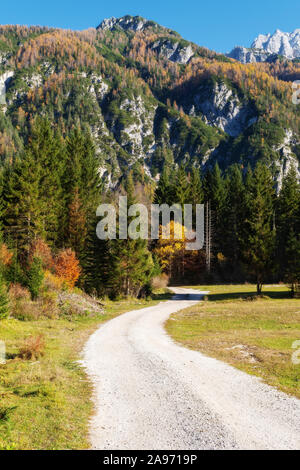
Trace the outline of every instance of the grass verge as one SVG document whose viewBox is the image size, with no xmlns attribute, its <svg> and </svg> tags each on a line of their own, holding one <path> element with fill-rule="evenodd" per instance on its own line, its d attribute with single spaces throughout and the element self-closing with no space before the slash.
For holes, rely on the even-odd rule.
<svg viewBox="0 0 300 470">
<path fill-rule="evenodd" d="M 295 351 L 292 346 L 295 341 L 300 340 L 300 299 L 291 299 L 287 287 L 280 285 L 265 286 L 262 298 L 256 298 L 254 285 L 239 285 L 237 286 L 196 286 L 199 290 L 210 291 L 207 300 L 196 306 L 189 308 L 171 316 L 166 325 L 167 332 L 178 342 L 191 349 L 199 351 L 228 363 L 246 372 L 263 378 L 265 382 L 287 393 L 300 397 L 300 365 L 292 363 L 292 356 Z"/>
<path fill-rule="evenodd" d="M 83 369 L 78 363 L 81 351 L 90 334 L 102 323 L 128 311 L 153 305 L 171 296 L 166 292 L 160 292 L 153 296 L 153 300 L 140 300 L 130 299 L 125 301 L 105 302 L 105 314 L 92 317 L 87 316 L 25 321 L 10 319 L 0 321 L 0 340 L 5 342 L 7 359 L 6 364 L 0 364 L 0 450 L 21 449 L 49 450 L 72 449 L 85 449 L 89 448 L 88 435 L 88 423 L 93 407 L 91 400 L 92 387 Z M 24 341 L 31 336 L 44 338 L 45 348 L 43 356 L 33 360 L 24 360 L 20 354 Z"/>
</svg>

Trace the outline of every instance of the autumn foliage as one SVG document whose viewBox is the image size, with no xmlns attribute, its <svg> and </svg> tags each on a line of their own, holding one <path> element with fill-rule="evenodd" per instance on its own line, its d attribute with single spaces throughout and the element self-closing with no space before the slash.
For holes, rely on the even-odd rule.
<svg viewBox="0 0 300 470">
<path fill-rule="evenodd" d="M 56 275 L 60 278 L 64 280 L 66 285 L 70 288 L 74 287 L 80 276 L 81 272 L 78 259 L 77 260 L 76 255 L 71 249 L 67 249 L 61 251 L 56 258 L 54 263 L 55 263 L 54 267 Z"/>
<path fill-rule="evenodd" d="M 2 243 L 0 246 L 0 264 L 5 265 L 3 266 L 8 266 L 11 264 L 13 256 L 13 254 L 8 248 L 6 244 Z"/>
</svg>

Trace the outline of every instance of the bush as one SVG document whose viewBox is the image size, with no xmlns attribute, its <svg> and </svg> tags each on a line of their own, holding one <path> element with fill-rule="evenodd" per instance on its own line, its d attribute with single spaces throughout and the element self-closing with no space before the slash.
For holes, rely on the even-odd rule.
<svg viewBox="0 0 300 470">
<path fill-rule="evenodd" d="M 30 300 L 30 294 L 29 290 L 18 283 L 14 284 L 11 284 L 10 288 L 9 289 L 9 295 L 10 299 L 12 302 L 17 301 L 23 299 Z"/>
<path fill-rule="evenodd" d="M 41 260 L 43 268 L 46 269 L 51 269 L 53 266 L 53 259 L 50 247 L 42 239 L 38 239 L 33 242 L 31 246 L 29 260 L 29 264 L 31 264 L 34 258 L 38 258 Z"/>
<path fill-rule="evenodd" d="M 20 321 L 31 321 L 39 319 L 41 315 L 41 310 L 40 305 L 26 298 L 20 298 L 12 302 L 11 309 L 11 316 L 16 319 Z"/>
<path fill-rule="evenodd" d="M 154 277 L 152 281 L 152 287 L 155 289 L 160 289 L 165 288 L 167 287 L 169 282 L 169 278 L 167 274 L 163 273 L 162 275 Z"/>
<path fill-rule="evenodd" d="M 37 336 L 31 336 L 25 340 L 23 345 L 20 349 L 19 356 L 24 359 L 31 360 L 35 360 L 44 355 L 45 345 L 45 341 L 43 335 L 39 335 Z"/>
<path fill-rule="evenodd" d="M 40 258 L 33 258 L 33 259 L 29 269 L 28 274 L 27 285 L 31 294 L 31 296 L 32 300 L 36 300 L 38 298 L 43 281 L 44 277 L 44 273 L 42 267 L 42 262 Z"/>
</svg>

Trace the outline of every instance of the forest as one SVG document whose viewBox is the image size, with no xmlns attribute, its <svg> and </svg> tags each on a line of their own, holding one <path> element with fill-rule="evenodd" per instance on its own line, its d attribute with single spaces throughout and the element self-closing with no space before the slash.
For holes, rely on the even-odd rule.
<svg viewBox="0 0 300 470">
<path fill-rule="evenodd" d="M 53 130 L 48 119 L 37 119 L 33 126 L 30 138 L 22 156 L 4 164 L 1 173 L 1 317 L 8 315 L 9 295 L 24 295 L 29 292 L 33 302 L 51 288 L 68 289 L 77 286 L 92 295 L 100 297 L 148 296 L 151 292 L 153 279 L 162 277 L 172 284 L 222 282 L 256 282 L 259 295 L 265 282 L 288 282 L 294 295 L 297 291 L 300 275 L 300 187 L 295 169 L 291 168 L 283 180 L 280 192 L 276 193 L 271 171 L 260 161 L 255 167 L 242 168 L 235 163 L 223 173 L 217 164 L 203 175 L 196 167 L 189 171 L 182 165 L 165 167 L 157 183 L 142 184 L 135 181 L 133 171 L 129 173 L 113 191 L 103 187 L 98 171 L 94 145 L 90 134 L 77 127 L 65 137 Z M 116 203 L 119 194 L 128 195 L 128 207 L 134 203 L 179 204 L 206 204 L 205 247 L 198 251 L 187 251 L 185 235 L 179 240 L 174 238 L 174 223 L 171 219 L 171 239 L 165 240 L 162 235 L 157 241 L 138 240 L 99 240 L 96 235 L 97 218 L 96 209 L 101 202 Z"/>
</svg>

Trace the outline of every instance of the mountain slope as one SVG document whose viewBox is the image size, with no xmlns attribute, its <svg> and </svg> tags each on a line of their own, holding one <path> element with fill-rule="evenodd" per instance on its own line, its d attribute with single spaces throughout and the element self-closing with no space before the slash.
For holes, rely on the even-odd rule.
<svg viewBox="0 0 300 470">
<path fill-rule="evenodd" d="M 97 150 L 100 173 L 106 183 L 113 187 L 130 167 L 138 179 L 153 178 L 164 166 L 185 162 L 188 169 L 194 166 L 206 168 L 218 161 L 223 169 L 235 161 L 245 167 L 261 159 L 269 164 L 278 180 L 291 164 L 300 165 L 299 110 L 292 102 L 291 81 L 299 76 L 299 63 L 285 62 L 241 65 L 224 56 L 184 40 L 175 32 L 139 17 L 127 17 L 105 20 L 98 27 L 80 32 L 49 28 L 10 26 L 0 26 L 0 84 L 6 93 L 0 114 L 0 153 L 2 161 L 22 153 L 23 144 L 29 139 L 32 123 L 37 114 L 48 116 L 55 127 L 64 135 L 76 124 L 91 131 Z"/>
</svg>

